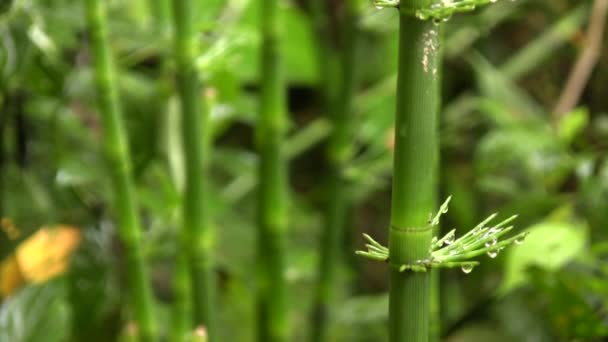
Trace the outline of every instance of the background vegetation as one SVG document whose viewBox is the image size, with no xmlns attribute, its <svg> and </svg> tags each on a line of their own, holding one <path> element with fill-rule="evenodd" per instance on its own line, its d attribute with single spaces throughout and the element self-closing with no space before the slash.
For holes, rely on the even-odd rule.
<svg viewBox="0 0 608 342">
<path fill-rule="evenodd" d="M 530 231 L 525 243 L 484 262 L 468 275 L 458 269 L 442 271 L 440 285 L 441 338 L 447 341 L 601 341 L 608 335 L 608 91 L 608 58 L 603 31 L 607 5 L 605 0 L 507 0 L 443 22 L 442 107 L 439 126 L 440 150 L 439 199 L 454 196 L 441 226 L 464 233 L 494 211 L 504 218 L 519 213 L 515 232 Z M 111 169 L 103 160 L 101 123 L 96 102 L 92 48 L 82 0 L 0 1 L 0 215 L 3 219 L 0 237 L 0 341 L 112 341 L 129 337 L 136 330 L 128 286 L 127 252 L 119 241 Z M 386 341 L 388 266 L 355 257 L 354 252 L 365 243 L 360 234 L 366 231 L 386 245 L 390 212 L 399 14 L 393 9 L 378 10 L 367 1 L 321 0 L 326 26 L 320 31 L 313 1 L 279 1 L 277 11 L 282 21 L 278 54 L 282 60 L 288 120 L 280 147 L 289 164 L 287 215 L 284 262 L 290 341 L 310 338 L 314 313 L 325 306 L 328 341 Z M 193 64 L 203 85 L 198 94 L 207 110 L 209 161 L 204 179 L 216 292 L 211 308 L 217 320 L 218 341 L 253 341 L 256 334 L 256 242 L 258 163 L 255 132 L 263 80 L 260 74 L 262 0 L 211 0 L 190 2 L 198 44 Z M 176 61 L 172 27 L 174 19 L 170 1 L 160 0 L 108 1 L 108 30 L 132 162 L 131 172 L 143 230 L 142 247 L 156 304 L 154 315 L 161 337 L 171 337 L 174 302 L 181 295 L 173 290 L 183 214 L 182 207 L 185 167 L 176 72 L 184 66 Z M 345 222 L 330 252 L 321 253 L 320 244 L 327 208 L 336 195 L 345 200 Z M 333 85 L 353 82 L 351 103 L 335 105 L 349 117 L 332 117 L 327 99 Z M 319 300 L 318 268 L 335 268 L 331 294 Z M 346 122 L 346 138 L 330 138 L 332 124 Z M 327 150 L 328 139 L 347 152 L 337 157 Z M 350 57 L 324 55 L 321 51 L 351 51 Z M 321 266 L 320 255 L 328 255 L 336 266 Z M 354 22 L 355 45 L 350 42 Z"/>
</svg>

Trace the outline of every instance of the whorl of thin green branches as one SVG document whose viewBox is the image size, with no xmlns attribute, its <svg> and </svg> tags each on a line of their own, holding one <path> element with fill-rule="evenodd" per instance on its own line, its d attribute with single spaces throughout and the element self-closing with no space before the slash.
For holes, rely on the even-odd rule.
<svg viewBox="0 0 608 342">
<path fill-rule="evenodd" d="M 523 242 L 528 233 L 522 232 L 506 239 L 499 240 L 513 230 L 513 226 L 508 225 L 518 216 L 512 216 L 496 224 L 489 224 L 498 214 L 492 214 L 461 237 L 456 238 L 455 228 L 440 238 L 436 236 L 431 240 L 431 252 L 429 258 L 417 260 L 407 264 L 396 265 L 400 272 L 411 270 L 417 272 L 425 272 L 430 268 L 448 268 L 461 267 L 464 273 L 469 273 L 479 262 L 470 259 L 486 254 L 491 258 L 496 257 L 503 249 L 513 244 L 518 245 Z M 379 243 L 368 235 L 363 235 L 368 242 L 366 251 L 356 251 L 358 255 L 374 260 L 389 262 L 389 249 Z M 439 211 L 428 224 L 431 226 L 437 226 L 441 215 L 447 212 L 450 199 L 449 197 L 441 207 Z"/>
<path fill-rule="evenodd" d="M 428 6 L 412 8 L 402 8 L 401 11 L 417 17 L 418 19 L 423 20 L 431 19 L 437 21 L 444 21 L 449 19 L 455 14 L 469 12 L 474 10 L 481 6 L 507 0 L 441 0 L 437 0 L 430 3 Z M 400 0 L 372 0 L 373 4 L 378 8 L 385 8 L 392 7 L 399 8 L 404 6 L 405 1 L 401 2 Z M 509 1 L 516 1 L 514 0 L 508 0 Z"/>
</svg>

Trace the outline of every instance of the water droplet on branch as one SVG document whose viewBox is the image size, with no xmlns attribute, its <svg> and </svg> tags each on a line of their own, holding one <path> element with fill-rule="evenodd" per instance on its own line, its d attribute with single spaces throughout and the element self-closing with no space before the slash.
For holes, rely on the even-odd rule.
<svg viewBox="0 0 608 342">
<path fill-rule="evenodd" d="M 471 264 L 463 264 L 461 267 L 461 271 L 462 269 L 463 273 L 468 274 L 472 271 L 474 266 Z"/>
</svg>

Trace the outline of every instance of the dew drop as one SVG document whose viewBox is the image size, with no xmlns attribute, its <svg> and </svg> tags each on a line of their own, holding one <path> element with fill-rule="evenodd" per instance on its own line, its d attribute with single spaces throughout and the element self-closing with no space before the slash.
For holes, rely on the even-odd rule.
<svg viewBox="0 0 608 342">
<path fill-rule="evenodd" d="M 426 20 L 428 19 L 428 15 L 422 12 L 418 11 L 416 14 L 416 17 L 421 20 Z"/>
<path fill-rule="evenodd" d="M 487 252 L 487 254 L 490 258 L 494 258 L 498 255 L 498 251 L 496 250 L 491 250 Z"/>
<path fill-rule="evenodd" d="M 455 237 L 454 234 L 452 234 L 443 242 L 447 245 L 451 245 L 454 241 Z"/>
<path fill-rule="evenodd" d="M 468 274 L 473 270 L 473 265 L 471 264 L 463 264 L 461 267 L 461 271 L 462 269 L 463 273 Z"/>
<path fill-rule="evenodd" d="M 514 241 L 514 242 L 516 245 L 520 245 L 523 244 L 524 240 L 525 240 L 525 236 L 523 236 L 516 238 Z"/>
</svg>

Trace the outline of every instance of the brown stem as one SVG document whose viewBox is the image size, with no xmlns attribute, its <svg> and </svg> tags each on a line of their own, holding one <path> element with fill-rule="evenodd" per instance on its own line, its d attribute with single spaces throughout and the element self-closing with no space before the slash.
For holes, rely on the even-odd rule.
<svg viewBox="0 0 608 342">
<path fill-rule="evenodd" d="M 608 12 L 608 0 L 595 0 L 591 12 L 590 24 L 585 39 L 586 44 L 576 63 L 570 73 L 567 81 L 554 110 L 554 122 L 558 122 L 564 114 L 570 111 L 576 106 L 579 101 L 583 91 L 591 76 L 591 74 L 600 57 L 605 25 L 606 23 L 606 16 Z"/>
</svg>

